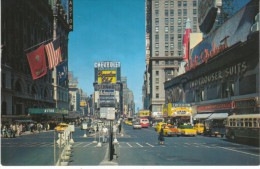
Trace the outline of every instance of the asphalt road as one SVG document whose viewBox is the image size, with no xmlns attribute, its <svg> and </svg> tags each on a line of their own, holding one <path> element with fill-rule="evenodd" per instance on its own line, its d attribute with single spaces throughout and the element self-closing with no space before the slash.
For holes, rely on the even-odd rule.
<svg viewBox="0 0 260 169">
<path fill-rule="evenodd" d="M 97 147 L 97 143 L 92 143 L 95 139 L 93 135 L 86 138 L 83 137 L 84 131 L 77 128 L 73 136 L 75 143 L 73 144 L 72 155 L 69 162 L 69 166 L 91 166 L 108 165 L 131 166 L 201 166 L 259 166 L 260 151 L 258 147 L 230 142 L 223 138 L 207 137 L 202 136 L 190 137 L 166 137 L 164 145 L 158 145 L 157 134 L 152 127 L 150 128 L 138 130 L 133 130 L 132 126 L 123 125 L 124 136 L 117 134 L 118 143 L 116 146 L 116 151 L 118 158 L 112 161 L 108 161 L 108 143 L 102 144 L 102 147 Z M 1 138 L 1 164 L 4 166 L 54 166 L 54 146 L 53 148 L 54 136 L 53 131 L 48 132 L 31 135 L 26 135 L 15 138 Z M 58 154 L 58 149 L 56 149 L 56 158 Z M 96 139 L 98 142 L 98 137 Z"/>
<path fill-rule="evenodd" d="M 165 145 L 159 145 L 157 140 L 158 136 L 154 129 L 152 128 L 137 130 L 133 130 L 131 126 L 126 126 L 125 124 L 124 128 L 125 138 L 118 138 L 119 144 L 119 152 L 118 165 L 165 165 L 188 166 L 227 166 L 231 165 L 252 166 L 256 166 L 260 164 L 259 160 L 260 156 L 259 152 L 259 147 L 252 146 L 239 144 L 230 142 L 224 138 L 208 137 L 201 136 L 191 137 L 165 137 Z"/>
</svg>

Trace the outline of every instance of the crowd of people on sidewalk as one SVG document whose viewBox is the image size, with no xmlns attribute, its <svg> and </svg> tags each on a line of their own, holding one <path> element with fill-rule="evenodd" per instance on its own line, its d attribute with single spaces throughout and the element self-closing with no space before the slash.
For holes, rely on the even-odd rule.
<svg viewBox="0 0 260 169">
<path fill-rule="evenodd" d="M 50 130 L 51 124 L 50 122 L 46 122 L 38 123 L 31 122 L 29 123 L 17 123 L 7 124 L 9 123 L 2 124 L 1 122 L 1 137 L 8 138 L 16 138 L 14 137 L 19 136 L 27 132 L 31 134 L 38 133 L 43 131 L 47 131 Z"/>
</svg>

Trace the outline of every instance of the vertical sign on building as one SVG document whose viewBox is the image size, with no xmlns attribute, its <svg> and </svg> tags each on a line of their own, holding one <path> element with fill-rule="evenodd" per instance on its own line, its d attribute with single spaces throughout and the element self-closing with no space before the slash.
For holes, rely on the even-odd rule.
<svg viewBox="0 0 260 169">
<path fill-rule="evenodd" d="M 69 0 L 69 30 L 72 31 L 73 31 L 73 0 Z"/>
</svg>

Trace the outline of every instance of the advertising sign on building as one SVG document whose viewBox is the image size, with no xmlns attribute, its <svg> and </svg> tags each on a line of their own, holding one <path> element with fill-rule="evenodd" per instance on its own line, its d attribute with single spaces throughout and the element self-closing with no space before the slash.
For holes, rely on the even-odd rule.
<svg viewBox="0 0 260 169">
<path fill-rule="evenodd" d="M 116 75 L 116 70 L 99 70 L 98 75 L 98 84 L 105 83 L 110 83 L 115 84 L 117 80 Z"/>
</svg>

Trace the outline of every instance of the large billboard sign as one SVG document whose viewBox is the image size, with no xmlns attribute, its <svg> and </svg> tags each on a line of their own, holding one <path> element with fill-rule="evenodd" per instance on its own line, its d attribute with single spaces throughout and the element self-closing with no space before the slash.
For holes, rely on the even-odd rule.
<svg viewBox="0 0 260 169">
<path fill-rule="evenodd" d="M 209 33 L 212 28 L 215 22 L 216 16 L 217 16 L 218 8 L 222 6 L 222 0 L 201 0 L 199 1 L 198 12 L 198 19 L 200 30 L 205 33 Z"/>
<path fill-rule="evenodd" d="M 256 15 L 259 11 L 259 2 L 255 1 L 250 1 L 246 6 L 239 11 L 228 20 L 219 28 L 211 34 L 196 46 L 190 51 L 189 66 L 185 68 L 187 71 L 194 68 L 203 63 L 207 63 L 209 59 L 213 58 L 223 51 L 239 42 L 243 42 L 247 41 L 247 39 L 251 32 L 251 26 L 254 24 Z"/>
<path fill-rule="evenodd" d="M 103 62 L 96 62 L 94 63 L 95 73 L 95 82 L 99 84 L 111 84 L 115 85 L 118 81 L 119 83 L 121 79 L 121 66 L 120 62 L 105 61 Z"/>
<path fill-rule="evenodd" d="M 116 75 L 116 70 L 99 70 L 98 73 L 98 84 L 106 83 L 110 83 L 115 84 L 117 80 Z"/>
</svg>

